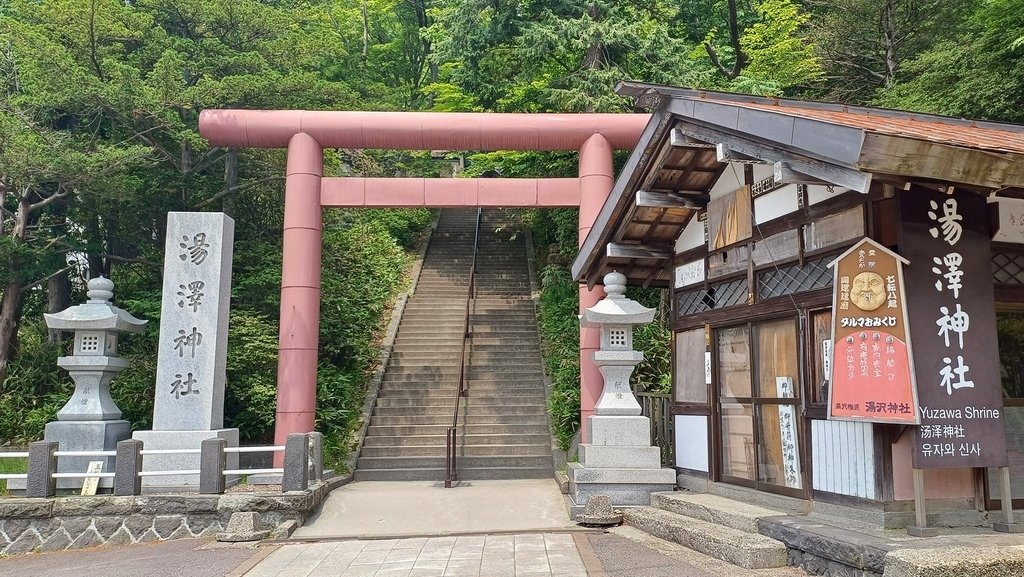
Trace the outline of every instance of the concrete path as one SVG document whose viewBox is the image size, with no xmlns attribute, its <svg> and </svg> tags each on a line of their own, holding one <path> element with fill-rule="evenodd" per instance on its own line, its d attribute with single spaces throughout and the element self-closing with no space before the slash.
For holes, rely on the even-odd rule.
<svg viewBox="0 0 1024 577">
<path fill-rule="evenodd" d="M 294 533 L 293 538 L 438 536 L 454 534 L 512 532 L 534 533 L 576 526 L 569 520 L 562 496 L 555 481 L 550 479 L 471 481 L 449 490 L 435 482 L 354 482 L 334 490 L 316 515 Z"/>
</svg>

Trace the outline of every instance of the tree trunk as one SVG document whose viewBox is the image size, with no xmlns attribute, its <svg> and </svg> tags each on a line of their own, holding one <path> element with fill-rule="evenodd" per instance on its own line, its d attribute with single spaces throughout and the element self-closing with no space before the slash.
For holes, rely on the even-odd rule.
<svg viewBox="0 0 1024 577">
<path fill-rule="evenodd" d="M 14 276 L 5 286 L 0 302 L 0 392 L 2 392 L 3 384 L 8 366 L 15 352 L 17 341 L 17 335 L 22 315 L 23 305 L 23 279 Z M 14 216 L 14 223 L 11 233 L 16 244 L 22 243 L 27 235 L 30 206 L 27 196 L 23 195 L 19 198 L 18 209 Z M 7 264 L 13 270 L 17 270 L 16 263 L 11 262 Z"/>
<path fill-rule="evenodd" d="M 882 9 L 882 37 L 884 53 L 885 73 L 883 84 L 886 89 L 891 88 L 896 79 L 898 61 L 896 51 L 896 47 L 898 31 L 895 0 L 887 0 Z"/>
<path fill-rule="evenodd" d="M 70 300 L 71 286 L 69 274 L 65 271 L 47 280 L 47 313 L 56 313 L 62 311 L 70 306 Z M 48 340 L 52 343 L 60 342 L 64 336 L 63 331 L 57 330 L 48 330 Z"/>
<path fill-rule="evenodd" d="M 180 173 L 183 181 L 181 185 L 181 189 L 180 193 L 181 197 L 182 209 L 190 206 L 189 196 L 190 197 L 188 186 L 184 181 L 187 180 L 192 169 L 193 162 L 192 147 L 190 142 L 186 140 L 182 142 L 181 152 Z"/>
<path fill-rule="evenodd" d="M 236 187 L 238 183 L 238 166 L 239 154 L 238 149 L 231 149 L 225 158 L 225 169 L 224 173 L 225 185 L 225 190 L 230 191 Z M 222 211 L 228 216 L 233 218 L 235 214 L 235 200 L 233 192 L 229 192 L 223 197 L 222 204 Z"/>
</svg>

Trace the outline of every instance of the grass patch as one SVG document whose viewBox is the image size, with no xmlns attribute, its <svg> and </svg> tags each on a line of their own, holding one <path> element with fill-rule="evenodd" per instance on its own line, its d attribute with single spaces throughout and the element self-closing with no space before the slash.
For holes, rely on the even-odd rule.
<svg viewBox="0 0 1024 577">
<path fill-rule="evenodd" d="M 0 474 L 4 474 L 27 473 L 27 459 L 21 458 L 0 458 Z M 8 494 L 7 485 L 7 480 L 0 480 L 0 496 L 5 496 Z"/>
</svg>

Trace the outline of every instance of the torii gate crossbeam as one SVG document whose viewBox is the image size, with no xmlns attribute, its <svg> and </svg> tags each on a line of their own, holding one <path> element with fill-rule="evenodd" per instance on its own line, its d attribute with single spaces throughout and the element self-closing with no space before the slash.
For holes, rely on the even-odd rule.
<svg viewBox="0 0 1024 577">
<path fill-rule="evenodd" d="M 313 431 L 315 424 L 316 382 L 319 322 L 322 221 L 322 207 L 579 206 L 579 243 L 586 238 L 613 185 L 612 150 L 633 148 L 651 117 L 645 114 L 531 114 L 316 111 L 205 110 L 200 114 L 199 131 L 213 146 L 234 147 L 287 148 L 287 155 L 275 442 L 282 445 L 289 433 Z M 323 148 L 419 150 L 494 150 L 579 151 L 578 179 L 426 179 L 324 178 L 323 173 Z M 602 379 L 591 357 L 600 344 L 598 330 L 580 328 L 581 419 L 589 415 L 602 389 Z M 580 312 L 604 297 L 602 288 L 579 285 Z"/>
</svg>

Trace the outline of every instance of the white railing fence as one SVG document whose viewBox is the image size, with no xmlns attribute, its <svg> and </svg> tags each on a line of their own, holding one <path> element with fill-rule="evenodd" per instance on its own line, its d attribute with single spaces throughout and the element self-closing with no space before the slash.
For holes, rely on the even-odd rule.
<svg viewBox="0 0 1024 577">
<path fill-rule="evenodd" d="M 186 449 L 145 449 L 141 440 L 133 439 L 120 441 L 114 451 L 60 451 L 55 441 L 39 441 L 31 444 L 28 451 L 12 452 L 0 452 L 0 458 L 24 458 L 28 460 L 28 473 L 14 474 L 0 474 L 0 479 L 26 479 L 26 497 L 51 497 L 56 495 L 57 479 L 112 478 L 114 496 L 142 495 L 142 478 L 147 477 L 165 477 L 198 476 L 198 484 L 193 486 L 199 494 L 222 494 L 239 476 L 258 475 L 281 475 L 281 492 L 306 490 L 310 484 L 323 480 L 322 434 L 314 432 L 289 435 L 285 445 L 229 447 L 225 438 L 204 439 L 200 448 Z M 227 468 L 228 456 L 241 453 L 283 453 L 283 467 L 263 468 Z M 114 470 L 97 472 L 81 471 L 58 472 L 58 460 L 62 457 L 114 457 Z M 198 468 L 167 470 L 147 470 L 144 463 L 146 455 L 189 455 L 197 462 Z"/>
</svg>

